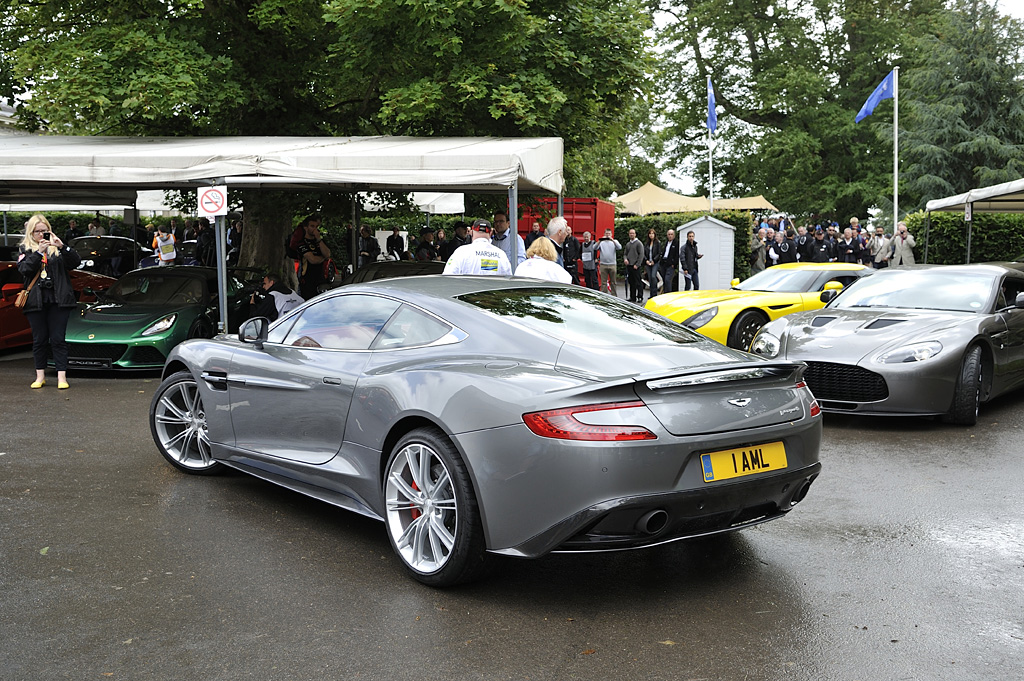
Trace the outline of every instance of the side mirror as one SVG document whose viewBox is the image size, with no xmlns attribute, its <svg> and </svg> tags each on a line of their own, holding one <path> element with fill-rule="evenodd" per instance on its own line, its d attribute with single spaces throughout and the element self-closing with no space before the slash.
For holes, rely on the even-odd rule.
<svg viewBox="0 0 1024 681">
<path fill-rule="evenodd" d="M 823 288 L 824 291 L 830 291 L 828 290 L 839 291 L 844 288 L 843 284 L 837 281 L 830 281 L 826 282 Z"/>
<path fill-rule="evenodd" d="M 14 283 L 4 284 L 0 290 L 0 298 L 5 299 L 10 295 L 15 295 L 25 287 L 22 284 Z"/>
<path fill-rule="evenodd" d="M 265 317 L 256 317 L 248 320 L 242 324 L 237 335 L 240 343 L 250 343 L 254 345 L 259 349 L 263 349 L 263 344 L 267 339 L 270 320 Z"/>
<path fill-rule="evenodd" d="M 827 304 L 837 297 L 838 293 L 836 289 L 832 288 L 828 288 L 828 285 L 826 285 L 826 289 L 820 294 L 820 299 L 822 303 Z M 839 288 L 842 288 L 840 284 Z"/>
<path fill-rule="evenodd" d="M 731 280 L 730 285 L 733 288 L 739 285 L 740 281 L 740 279 L 739 278 L 735 278 Z"/>
<path fill-rule="evenodd" d="M 1020 309 L 1024 308 L 1024 292 L 1022 292 L 1017 294 L 1014 304 L 1016 308 Z"/>
</svg>

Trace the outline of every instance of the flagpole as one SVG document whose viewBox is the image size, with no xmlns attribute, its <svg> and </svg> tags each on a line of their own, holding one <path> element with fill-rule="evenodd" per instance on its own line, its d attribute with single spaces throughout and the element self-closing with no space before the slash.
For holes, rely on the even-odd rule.
<svg viewBox="0 0 1024 681">
<path fill-rule="evenodd" d="M 893 234 L 896 235 L 896 228 L 898 221 L 898 115 L 898 84 L 899 66 L 893 68 L 894 75 L 893 82 L 894 120 L 893 126 L 894 130 L 894 168 L 893 172 L 894 192 L 893 197 L 894 213 Z"/>
<path fill-rule="evenodd" d="M 709 128 L 708 133 L 709 170 L 709 213 L 713 213 L 713 162 L 712 139 L 712 133 Z"/>
</svg>

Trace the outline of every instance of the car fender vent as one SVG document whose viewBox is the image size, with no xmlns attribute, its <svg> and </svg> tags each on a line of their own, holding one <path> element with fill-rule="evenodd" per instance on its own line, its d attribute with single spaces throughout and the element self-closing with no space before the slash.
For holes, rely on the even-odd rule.
<svg viewBox="0 0 1024 681">
<path fill-rule="evenodd" d="M 793 307 L 793 303 L 788 303 L 786 304 L 774 305 L 768 306 L 769 309 L 774 310 L 782 310 L 788 308 Z"/>
<path fill-rule="evenodd" d="M 867 330 L 879 330 L 898 324 L 905 322 L 907 320 L 901 319 L 878 319 L 873 321 L 864 327 Z"/>
<path fill-rule="evenodd" d="M 833 316 L 817 316 L 812 320 L 811 325 L 813 327 L 821 327 L 826 325 L 837 318 Z"/>
</svg>

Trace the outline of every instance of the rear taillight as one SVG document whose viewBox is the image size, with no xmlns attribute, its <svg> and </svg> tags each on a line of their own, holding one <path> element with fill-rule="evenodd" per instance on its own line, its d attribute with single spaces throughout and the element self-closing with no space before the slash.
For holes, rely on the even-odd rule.
<svg viewBox="0 0 1024 681">
<path fill-rule="evenodd" d="M 817 400 L 812 400 L 810 407 L 810 417 L 814 417 L 820 414 L 821 410 Z"/>
<path fill-rule="evenodd" d="M 596 425 L 581 423 L 574 415 L 589 412 L 622 409 L 645 408 L 643 401 L 633 401 L 580 406 L 524 414 L 523 419 L 528 428 L 538 436 L 557 439 L 592 441 L 624 441 L 657 439 L 656 435 L 643 426 L 635 425 Z"/>
</svg>

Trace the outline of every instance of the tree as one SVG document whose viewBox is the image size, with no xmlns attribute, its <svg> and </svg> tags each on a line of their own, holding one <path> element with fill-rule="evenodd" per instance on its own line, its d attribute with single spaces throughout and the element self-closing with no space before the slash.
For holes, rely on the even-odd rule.
<svg viewBox="0 0 1024 681">
<path fill-rule="evenodd" d="M 624 157 L 636 107 L 650 87 L 649 16 L 640 0 L 612 0 L 599 6 L 562 0 L 525 3 L 488 0 L 470 3 L 399 2 L 395 0 L 185 0 L 171 4 L 162 0 L 8 0 L 0 29 L 0 95 L 21 97 L 18 116 L 30 127 L 76 134 L 166 135 L 448 135 L 559 136 L 565 140 L 567 158 Z M 277 232 L 254 252 L 243 246 L 242 262 L 277 262 L 283 249 L 283 234 L 308 198 L 244 196 L 247 235 L 267 228 Z M 579 189 L 597 188 L 601 183 L 580 173 Z"/>
<path fill-rule="evenodd" d="M 822 213 L 843 221 L 854 215 L 864 216 L 891 184 L 891 142 L 871 128 L 887 111 L 879 106 L 871 124 L 854 124 L 854 117 L 864 100 L 894 65 L 912 62 L 917 57 L 906 39 L 930 26 L 942 3 L 938 0 L 665 0 L 663 8 L 671 18 L 661 36 L 667 48 L 664 76 L 675 94 L 668 120 L 678 142 L 671 151 L 674 162 L 706 178 L 701 166 L 706 158 L 706 77 L 711 75 L 720 107 L 718 145 L 715 154 L 718 180 L 730 195 L 760 193 L 786 210 L 803 214 Z"/>
<path fill-rule="evenodd" d="M 929 200 L 966 192 L 974 188 L 1024 178 L 1024 71 L 1018 37 L 1024 30 L 1022 22 L 999 16 L 994 7 L 980 0 L 958 0 L 932 32 L 920 37 L 921 64 L 905 75 L 906 96 L 901 96 L 901 154 L 904 201 L 907 209 L 920 208 Z"/>
</svg>

